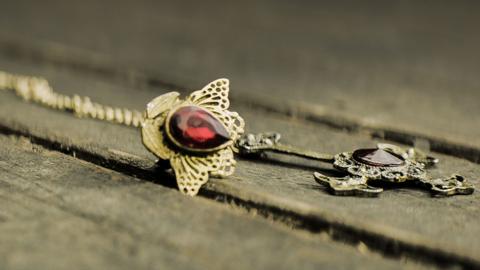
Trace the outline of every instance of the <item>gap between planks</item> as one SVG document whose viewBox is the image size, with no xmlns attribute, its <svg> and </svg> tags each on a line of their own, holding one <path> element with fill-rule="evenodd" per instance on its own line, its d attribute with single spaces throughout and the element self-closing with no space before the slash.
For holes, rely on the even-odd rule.
<svg viewBox="0 0 480 270">
<path fill-rule="evenodd" d="M 276 206 L 256 202 L 252 200 L 243 198 L 227 191 L 221 191 L 207 185 L 200 191 L 199 196 L 240 209 L 284 226 L 294 229 L 320 235 L 328 235 L 332 240 L 369 250 L 387 257 L 401 260 L 409 258 L 422 263 L 439 267 L 452 267 L 459 266 L 465 269 L 480 268 L 480 262 L 475 259 L 424 245 L 402 241 L 372 231 L 368 231 L 349 224 L 327 217 L 306 215 Z M 9 127 L 0 123 L 0 134 L 22 138 L 28 138 L 31 144 L 50 150 L 73 156 L 78 159 L 104 167 L 137 178 L 172 188 L 177 188 L 173 177 L 164 171 L 138 166 L 139 162 L 132 162 L 131 158 L 135 159 L 135 156 L 124 158 L 115 156 L 109 157 L 83 149 L 74 145 L 66 145 L 51 139 L 39 137 L 28 133 L 27 129 L 20 127 Z M 172 181 L 157 182 L 159 175 Z"/>
<path fill-rule="evenodd" d="M 259 96 L 244 96 L 232 94 L 232 100 L 257 110 L 261 110 L 283 115 L 292 116 L 300 119 L 332 128 L 349 132 L 364 132 L 373 138 L 379 138 L 408 145 L 415 145 L 417 141 L 426 142 L 431 151 L 461 158 L 480 164 L 480 148 L 449 140 L 429 134 L 423 134 L 369 123 L 359 118 L 326 109 L 319 106 L 313 106 L 299 102 L 290 102 L 269 98 L 259 98 Z M 0 53 L 6 57 L 15 60 L 23 60 L 38 63 L 47 63 L 80 72 L 84 72 L 124 82 L 136 87 L 155 88 L 159 87 L 178 90 L 182 92 L 186 92 L 187 87 L 174 83 L 164 81 L 153 73 L 133 69 L 119 63 L 115 63 L 109 58 L 103 55 L 97 55 L 90 52 L 69 47 L 59 44 L 27 41 L 16 37 L 1 35 Z"/>
</svg>

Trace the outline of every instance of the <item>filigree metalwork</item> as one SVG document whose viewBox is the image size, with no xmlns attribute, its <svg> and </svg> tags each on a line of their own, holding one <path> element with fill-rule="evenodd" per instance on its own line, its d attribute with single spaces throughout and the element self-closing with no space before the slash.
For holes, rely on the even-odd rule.
<svg viewBox="0 0 480 270">
<path fill-rule="evenodd" d="M 242 137 L 236 142 L 236 146 L 240 154 L 245 155 L 249 155 L 262 154 L 266 152 L 274 152 L 284 154 L 292 155 L 304 158 L 309 159 L 317 160 L 325 162 L 333 162 L 333 156 L 328 154 L 314 152 L 301 150 L 291 146 L 282 144 L 280 142 L 281 136 L 279 133 L 269 132 L 264 133 L 254 134 L 248 134 Z"/>
<path fill-rule="evenodd" d="M 473 193 L 474 189 L 473 185 L 467 183 L 462 176 L 456 175 L 446 178 L 432 178 L 427 175 L 426 168 L 432 166 L 438 162 L 438 160 L 414 148 L 406 149 L 393 145 L 387 144 L 378 144 L 378 148 L 399 156 L 404 160 L 403 164 L 398 166 L 391 166 L 381 165 L 373 166 L 360 161 L 354 158 L 352 152 L 346 152 L 338 154 L 334 158 L 333 167 L 348 174 L 343 177 L 332 177 L 326 176 L 318 172 L 314 172 L 314 177 L 317 182 L 327 187 L 334 195 L 378 196 L 384 189 L 372 186 L 368 183 L 379 182 L 391 182 L 395 183 L 412 182 L 420 185 L 429 189 L 433 195 L 440 196 L 463 195 Z"/>
<path fill-rule="evenodd" d="M 472 194 L 474 190 L 474 186 L 467 182 L 464 177 L 460 175 L 455 174 L 447 178 L 423 179 L 419 179 L 419 181 L 432 191 L 433 195 L 440 196 L 447 196 L 459 194 L 465 195 Z"/>
<path fill-rule="evenodd" d="M 436 164 L 438 160 L 414 148 L 405 149 L 391 144 L 378 144 L 377 148 L 394 156 L 385 162 L 355 158 L 355 152 L 368 149 L 360 149 L 354 152 L 345 152 L 334 156 L 310 151 L 305 151 L 280 143 L 280 135 L 276 133 L 263 133 L 256 135 L 250 134 L 241 138 L 244 131 L 244 121 L 237 113 L 228 111 L 229 103 L 229 79 L 219 79 L 210 83 L 202 89 L 194 92 L 184 100 L 180 99 L 180 93 L 172 92 L 156 97 L 148 104 L 144 115 L 137 111 L 124 108 L 117 108 L 92 102 L 89 97 L 82 97 L 77 95 L 69 96 L 55 92 L 45 78 L 16 75 L 0 71 L 0 90 L 12 90 L 22 99 L 54 109 L 72 112 L 78 117 L 86 117 L 134 127 L 141 126 L 142 140 L 146 148 L 162 160 L 168 160 L 175 173 L 179 189 L 184 193 L 192 196 L 197 194 L 201 186 L 207 182 L 210 176 L 227 176 L 233 174 L 235 167 L 234 152 L 246 155 L 262 154 L 268 151 L 331 163 L 337 169 L 346 173 L 345 177 L 332 177 L 316 172 L 314 176 L 317 182 L 328 187 L 333 194 L 340 195 L 378 196 L 384 189 L 369 185 L 375 182 L 392 182 L 396 183 L 413 182 L 427 188 L 436 196 L 445 196 L 474 193 L 474 187 L 461 176 L 456 174 L 445 178 L 433 178 L 428 175 L 426 169 Z M 221 128 L 222 142 L 210 147 L 192 147 L 176 140 L 169 128 L 169 123 L 175 111 L 184 106 L 192 106 L 204 110 L 219 123 Z"/>
<path fill-rule="evenodd" d="M 350 176 L 338 177 L 329 177 L 315 171 L 314 176 L 317 182 L 321 184 L 329 187 L 333 194 L 337 195 L 352 196 L 350 195 L 360 196 L 373 197 L 378 196 L 379 193 L 383 192 L 383 189 L 381 188 L 369 186 L 367 183 L 368 179 L 367 177 L 354 177 Z"/>
<path fill-rule="evenodd" d="M 369 185 L 375 182 L 387 182 L 398 183 L 413 182 L 428 189 L 436 196 L 447 196 L 473 193 L 474 187 L 461 176 L 455 175 L 445 178 L 432 178 L 428 176 L 427 169 L 438 163 L 437 159 L 415 148 L 405 149 L 396 145 L 386 144 L 378 144 L 377 148 L 385 151 L 384 155 L 392 157 L 395 162 L 367 162 L 354 158 L 354 152 L 344 152 L 334 156 L 326 154 L 303 150 L 280 143 L 280 133 L 261 133 L 259 134 L 248 134 L 239 139 L 236 143 L 239 153 L 246 156 L 255 155 L 261 155 L 267 152 L 272 152 L 290 155 L 331 163 L 336 169 L 345 173 L 344 177 L 335 177 L 327 176 L 319 172 L 314 172 L 314 177 L 317 182 L 327 187 L 334 195 L 375 197 L 384 191 L 381 187 Z M 359 149 L 375 151 L 376 149 Z"/>
<path fill-rule="evenodd" d="M 145 119 L 142 125 L 142 140 L 147 149 L 161 159 L 168 160 L 175 173 L 178 186 L 181 192 L 193 196 L 197 194 L 201 186 L 207 182 L 210 176 L 226 177 L 234 173 L 236 163 L 233 154 L 235 148 L 233 143 L 244 133 L 244 121 L 237 113 L 228 111 L 229 103 L 228 95 L 229 91 L 229 79 L 219 79 L 210 83 L 202 89 L 194 92 L 184 100 L 179 98 L 180 94 L 176 92 L 167 93 L 154 99 L 148 104 L 145 114 Z M 191 105 L 200 107 L 208 111 L 220 121 L 228 131 L 230 138 L 228 142 L 212 149 L 193 149 L 180 145 L 173 140 L 167 125 L 173 112 L 178 108 Z"/>
</svg>

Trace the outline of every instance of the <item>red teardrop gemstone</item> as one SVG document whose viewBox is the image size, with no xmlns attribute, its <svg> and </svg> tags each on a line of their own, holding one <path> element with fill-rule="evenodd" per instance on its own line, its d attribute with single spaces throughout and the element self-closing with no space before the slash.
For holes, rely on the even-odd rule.
<svg viewBox="0 0 480 270">
<path fill-rule="evenodd" d="M 169 126 L 170 134 L 174 140 L 183 146 L 193 149 L 206 150 L 218 147 L 230 140 L 229 133 L 219 120 L 212 115 L 211 113 L 200 107 L 194 106 L 184 106 L 176 110 L 171 116 L 168 124 Z"/>
<path fill-rule="evenodd" d="M 376 148 L 377 149 L 359 149 L 353 152 L 353 158 L 358 162 L 373 166 L 380 166 L 391 167 L 400 166 L 404 164 L 404 159 L 399 156 L 384 150 Z"/>
</svg>

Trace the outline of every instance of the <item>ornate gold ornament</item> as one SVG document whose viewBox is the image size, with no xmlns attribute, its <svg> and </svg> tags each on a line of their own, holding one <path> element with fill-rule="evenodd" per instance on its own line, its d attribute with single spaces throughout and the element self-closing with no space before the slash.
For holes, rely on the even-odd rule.
<svg viewBox="0 0 480 270">
<path fill-rule="evenodd" d="M 463 177 L 455 174 L 449 177 L 443 178 L 432 178 L 427 175 L 427 168 L 431 167 L 438 163 L 437 159 L 433 158 L 414 148 L 404 149 L 398 146 L 387 144 L 378 144 L 377 148 L 369 149 L 359 149 L 353 152 L 344 152 L 337 155 L 334 158 L 333 166 L 337 169 L 346 173 L 347 175 L 343 177 L 329 177 L 315 171 L 314 176 L 317 182 L 329 188 L 332 193 L 336 195 L 376 196 L 384 191 L 381 187 L 368 185 L 377 182 L 405 183 L 410 182 L 429 189 L 434 196 L 464 195 L 473 193 L 474 189 L 473 185 L 467 183 Z"/>
<path fill-rule="evenodd" d="M 255 135 L 249 134 L 236 142 L 240 152 L 245 155 L 262 154 L 268 151 L 298 156 L 332 164 L 334 168 L 344 173 L 344 177 L 334 177 L 325 175 L 319 172 L 314 173 L 315 180 L 320 184 L 326 186 L 333 195 L 377 197 L 384 189 L 370 184 L 387 182 L 400 183 L 412 183 L 427 189 L 435 196 L 467 195 L 474 193 L 474 186 L 466 181 L 462 176 L 455 174 L 449 177 L 435 178 L 428 176 L 427 169 L 434 166 L 438 163 L 438 159 L 434 158 L 415 148 L 406 149 L 390 144 L 378 144 L 377 148 L 365 149 L 358 149 L 352 152 L 345 152 L 332 156 L 332 155 L 300 150 L 291 146 L 287 146 L 280 143 L 280 134 L 274 133 L 264 133 Z"/>
<path fill-rule="evenodd" d="M 427 169 L 435 165 L 438 160 L 414 148 L 405 149 L 391 144 L 379 144 L 375 149 L 359 149 L 334 155 L 301 150 L 294 147 L 280 143 L 280 134 L 272 133 L 250 134 L 243 136 L 245 123 L 237 113 L 229 111 L 229 79 L 218 79 L 183 99 L 178 92 L 170 92 L 153 99 L 147 106 L 145 113 L 124 108 L 116 108 L 93 102 L 87 97 L 63 95 L 54 91 L 44 78 L 16 75 L 0 71 L 0 90 L 13 90 L 21 98 L 53 109 L 72 112 L 78 117 L 86 117 L 134 127 L 141 127 L 142 141 L 146 148 L 162 160 L 168 160 L 175 174 L 178 186 L 181 192 L 193 196 L 197 194 L 202 185 L 206 183 L 210 176 L 226 177 L 233 174 L 235 169 L 234 151 L 246 156 L 275 152 L 330 163 L 337 169 L 345 173 L 345 177 L 333 177 L 324 175 L 318 172 L 314 173 L 315 180 L 326 187 L 335 195 L 377 196 L 384 190 L 377 186 L 369 185 L 377 182 L 414 183 L 430 190 L 434 195 L 447 196 L 461 194 L 466 195 L 474 192 L 474 187 L 461 176 L 456 174 L 445 178 L 433 178 L 428 176 Z"/>
<path fill-rule="evenodd" d="M 171 92 L 160 96 L 148 103 L 141 129 L 143 143 L 147 149 L 161 159 L 168 160 L 175 173 L 178 186 L 181 192 L 193 196 L 197 194 L 201 186 L 207 182 L 210 175 L 222 177 L 228 176 L 234 173 L 236 163 L 233 154 L 235 149 L 234 143 L 244 132 L 244 121 L 237 113 L 228 111 L 229 103 L 228 95 L 229 91 L 229 79 L 219 79 L 210 83 L 202 89 L 194 92 L 183 100 L 179 98 L 180 94 L 176 92 Z M 183 130 L 178 131 L 180 125 L 183 125 Z"/>
</svg>

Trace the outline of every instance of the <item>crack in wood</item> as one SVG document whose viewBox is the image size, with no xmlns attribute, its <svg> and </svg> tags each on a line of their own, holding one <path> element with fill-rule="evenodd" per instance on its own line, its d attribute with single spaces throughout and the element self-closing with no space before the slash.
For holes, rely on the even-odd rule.
<svg viewBox="0 0 480 270">
<path fill-rule="evenodd" d="M 296 230 L 301 230 L 316 234 L 328 234 L 331 239 L 354 246 L 365 245 L 372 251 L 395 259 L 410 258 L 426 264 L 430 264 L 441 267 L 459 266 L 466 269 L 480 268 L 480 262 L 473 259 L 445 251 L 401 241 L 380 234 L 319 216 L 305 215 L 275 206 L 247 200 L 237 196 L 221 192 L 207 185 L 199 195 L 205 198 L 253 213 L 257 215 Z M 16 129 L 0 124 L 0 134 L 17 137 L 27 137 L 33 145 L 38 145 L 46 149 L 66 154 L 87 162 L 147 181 L 171 188 L 176 188 L 174 177 L 170 174 L 157 168 L 146 168 L 137 166 L 122 158 L 106 157 L 97 153 L 90 152 L 74 145 L 67 145 L 51 140 L 32 135 L 20 128 Z M 162 179 L 169 179 L 169 181 L 156 182 L 160 175 Z"/>
<path fill-rule="evenodd" d="M 209 190 L 202 190 L 199 195 L 218 201 L 246 209 L 248 211 L 254 210 L 255 213 L 266 218 L 289 225 L 294 229 L 305 230 L 316 234 L 327 233 L 332 240 L 339 241 L 353 246 L 366 245 L 370 251 L 376 252 L 388 257 L 399 259 L 406 257 L 413 258 L 421 262 L 435 265 L 447 268 L 449 267 L 460 266 L 466 269 L 475 268 L 479 266 L 478 262 L 467 258 L 461 258 L 453 254 L 447 253 L 440 250 L 432 250 L 428 248 L 394 240 L 379 234 L 360 230 L 357 228 L 345 224 L 327 221 L 314 216 L 303 215 L 273 206 L 269 205 L 260 204 L 253 201 L 248 201 L 228 195 Z"/>
<path fill-rule="evenodd" d="M 47 63 L 80 72 L 88 73 L 128 83 L 135 87 L 142 87 L 175 89 L 185 92 L 186 87 L 162 80 L 151 72 L 136 70 L 114 63 L 106 57 L 96 56 L 89 52 L 55 44 L 36 43 L 32 45 L 28 42 L 15 38 L 3 36 L 0 45 L 0 53 L 6 57 L 15 60 L 24 60 L 40 64 Z M 430 150 L 440 153 L 465 159 L 480 164 L 480 149 L 475 147 L 430 136 L 407 131 L 396 130 L 379 126 L 364 124 L 362 120 L 332 112 L 317 112 L 303 109 L 300 103 L 292 102 L 279 106 L 278 101 L 271 102 L 261 98 L 240 96 L 231 97 L 234 101 L 260 111 L 266 111 L 282 115 L 293 115 L 298 118 L 335 129 L 350 132 L 367 132 L 373 138 L 380 138 L 399 143 L 413 145 L 415 141 L 419 139 L 428 141 L 430 145 Z"/>
</svg>

